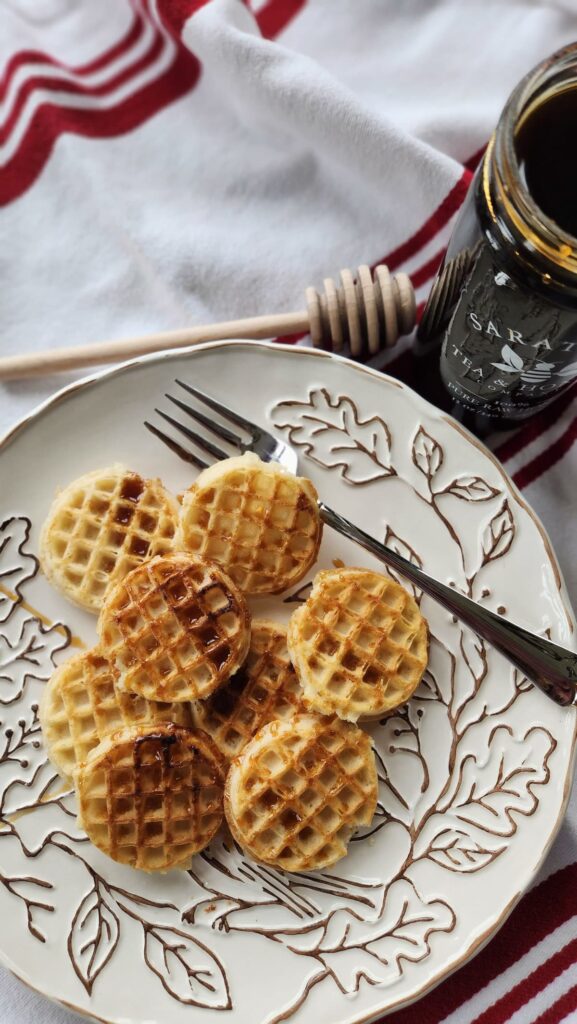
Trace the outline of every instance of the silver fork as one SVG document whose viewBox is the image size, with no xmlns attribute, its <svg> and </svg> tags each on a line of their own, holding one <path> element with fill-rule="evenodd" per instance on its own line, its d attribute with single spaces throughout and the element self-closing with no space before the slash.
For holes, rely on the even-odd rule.
<svg viewBox="0 0 577 1024">
<path fill-rule="evenodd" d="M 500 652 L 557 704 L 564 706 L 574 703 L 577 696 L 577 655 L 513 623 L 483 607 L 432 577 L 327 506 L 323 501 L 318 501 L 319 511 L 324 523 L 358 544 L 388 566 L 393 568 L 452 613 Z M 236 429 L 238 433 L 179 398 L 166 394 L 166 398 L 183 413 L 232 448 L 234 452 L 227 452 L 209 437 L 203 436 L 171 415 L 158 409 L 154 412 L 197 448 L 217 462 L 236 453 L 254 452 L 265 462 L 276 461 L 293 473 L 297 473 L 298 455 L 291 446 L 184 381 L 176 380 L 177 385 Z M 194 451 L 185 447 L 150 422 L 145 420 L 145 426 L 182 459 L 202 470 L 210 465 Z"/>
</svg>

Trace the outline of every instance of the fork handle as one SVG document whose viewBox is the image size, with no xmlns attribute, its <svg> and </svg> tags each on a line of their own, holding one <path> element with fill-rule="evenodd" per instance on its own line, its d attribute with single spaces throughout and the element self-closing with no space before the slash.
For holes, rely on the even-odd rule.
<svg viewBox="0 0 577 1024">
<path fill-rule="evenodd" d="M 564 706 L 574 703 L 577 695 L 577 654 L 544 639 L 505 619 L 428 575 L 405 558 L 390 549 L 320 501 L 319 509 L 322 520 L 337 532 L 357 543 L 387 565 L 393 568 L 452 613 L 500 652 L 557 704 Z"/>
</svg>

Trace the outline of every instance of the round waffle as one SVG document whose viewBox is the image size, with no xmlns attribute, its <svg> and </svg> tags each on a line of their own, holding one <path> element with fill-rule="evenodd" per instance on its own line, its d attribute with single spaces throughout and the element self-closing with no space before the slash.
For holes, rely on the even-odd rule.
<svg viewBox="0 0 577 1024">
<path fill-rule="evenodd" d="M 241 669 L 221 688 L 205 700 L 191 704 L 194 724 L 210 734 L 225 758 L 230 759 L 239 753 L 250 739 L 263 725 L 272 720 L 290 718 L 296 713 L 305 711 L 300 685 L 290 662 L 286 642 L 286 629 L 274 622 L 253 621 L 248 657 Z"/>
<path fill-rule="evenodd" d="M 116 675 L 116 685 L 121 689 L 138 693 L 150 700 L 171 701 L 190 701 L 206 697 L 241 667 L 247 654 L 250 640 L 250 616 L 243 595 L 220 567 L 191 555 L 179 553 L 168 556 L 160 556 L 140 565 L 107 593 L 98 622 L 101 646 Z"/>
<path fill-rule="evenodd" d="M 130 726 L 109 735 L 91 752 L 85 763 L 76 769 L 74 778 L 79 808 L 79 825 L 98 848 L 116 861 L 147 871 L 165 871 L 174 867 L 189 867 L 192 856 L 208 844 L 222 823 L 224 768 L 218 750 L 206 734 L 169 724 L 154 726 Z"/>
<path fill-rule="evenodd" d="M 335 714 L 350 721 L 381 716 L 409 699 L 421 680 L 428 658 L 428 627 L 413 597 L 394 580 L 367 569 L 343 568 L 319 572 L 308 599 L 291 616 L 287 636 L 289 651 L 309 708 L 323 714 Z"/>
<path fill-rule="evenodd" d="M 225 813 L 231 832 L 243 849 L 258 861 L 294 872 L 316 870 L 330 866 L 346 854 L 348 841 L 358 826 L 371 824 L 377 801 L 377 772 L 370 737 L 356 726 L 338 719 L 309 715 L 298 715 L 290 720 L 272 722 L 263 727 L 232 762 L 225 788 Z"/>
<path fill-rule="evenodd" d="M 40 559 L 42 568 L 49 582 L 73 602 L 93 612 L 99 612 L 107 586 L 117 582 L 143 560 L 172 550 L 179 517 L 178 503 L 164 488 L 159 480 L 146 480 L 121 465 L 92 472 L 72 482 L 57 495 L 43 528 L 40 541 Z"/>
<path fill-rule="evenodd" d="M 134 693 L 122 693 L 116 689 L 110 666 L 97 648 L 76 655 L 57 668 L 43 692 L 39 713 L 43 737 L 49 758 L 60 774 L 66 778 L 71 777 L 76 767 L 84 762 L 90 753 L 104 737 L 126 725 L 162 722 L 173 722 L 184 727 L 191 724 L 189 706 L 185 704 L 167 704 L 150 701 Z"/>
<path fill-rule="evenodd" d="M 193 485 L 183 496 L 179 542 L 185 549 L 215 560 L 221 564 L 241 589 L 251 594 L 280 592 L 297 582 L 304 576 L 316 559 L 322 535 L 322 524 L 317 507 L 318 495 L 310 480 L 293 476 L 277 463 L 264 463 L 254 454 L 248 453 L 243 456 L 224 460 L 202 472 Z"/>
</svg>

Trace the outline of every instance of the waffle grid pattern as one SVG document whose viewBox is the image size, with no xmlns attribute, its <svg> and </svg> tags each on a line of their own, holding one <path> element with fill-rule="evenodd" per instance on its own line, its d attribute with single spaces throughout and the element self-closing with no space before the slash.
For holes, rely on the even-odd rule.
<svg viewBox="0 0 577 1024">
<path fill-rule="evenodd" d="M 301 579 L 315 560 L 320 543 L 322 528 L 316 503 L 317 497 L 311 482 L 287 475 L 277 466 L 252 465 L 238 466 L 242 459 L 235 459 L 236 467 L 230 467 L 224 462 L 212 468 L 206 486 L 201 476 L 184 497 L 181 515 L 182 544 L 186 549 L 220 563 L 244 592 L 252 594 L 280 592 Z"/>
<path fill-rule="evenodd" d="M 108 586 L 118 581 L 144 560 L 172 550 L 178 525 L 178 506 L 157 480 L 144 480 L 138 475 L 119 466 L 86 475 L 71 484 L 57 497 L 44 528 L 41 545 L 41 559 L 44 570 L 52 583 L 64 592 L 69 599 L 93 611 L 98 611 Z"/>
<path fill-rule="evenodd" d="M 288 632 L 289 649 L 303 689 L 306 702 L 311 709 L 326 714 L 336 713 L 349 720 L 383 714 L 409 699 L 422 677 L 428 659 L 428 628 L 413 597 L 392 579 L 367 570 L 344 569 L 320 572 L 308 600 L 291 616 Z"/>
<path fill-rule="evenodd" d="M 76 781 L 82 827 L 96 846 L 117 861 L 148 871 L 161 871 L 188 864 L 192 855 L 205 847 L 219 828 L 223 817 L 223 770 L 217 750 L 205 734 L 164 725 L 152 732 L 136 727 L 114 734 L 94 752 L 88 762 L 77 770 Z"/>
<path fill-rule="evenodd" d="M 138 567 L 108 594 L 101 613 L 98 626 L 103 651 L 118 675 L 117 686 L 138 693 L 150 700 L 173 701 L 190 701 L 208 696 L 244 662 L 250 639 L 250 616 L 243 597 L 219 566 L 182 553 L 154 559 Z"/>
<path fill-rule="evenodd" d="M 286 641 L 286 630 L 274 623 L 254 621 L 252 625 L 250 649 L 245 664 L 227 684 L 205 700 L 192 704 L 192 716 L 195 725 L 209 733 L 225 758 L 231 759 L 238 754 L 257 731 L 264 725 L 274 719 L 284 720 L 306 710 L 302 698 L 301 688 L 289 658 Z"/>
<path fill-rule="evenodd" d="M 72 776 L 76 767 L 84 762 L 90 753 L 104 737 L 127 725 L 162 722 L 171 722 L 183 726 L 189 726 L 191 721 L 188 704 L 165 704 L 147 700 L 139 695 L 117 691 L 109 664 L 96 649 L 74 656 L 56 670 L 46 688 L 40 707 L 40 720 L 49 758 L 61 774 L 68 778 Z"/>
<path fill-rule="evenodd" d="M 257 860 L 291 871 L 315 870 L 329 866 L 346 854 L 349 837 L 358 826 L 370 824 L 376 807 L 377 795 L 377 778 L 374 754 L 369 736 L 357 727 L 339 720 L 300 714 L 288 722 L 272 722 L 263 728 L 232 763 L 226 786 L 225 811 L 231 831 L 242 847 Z"/>
</svg>

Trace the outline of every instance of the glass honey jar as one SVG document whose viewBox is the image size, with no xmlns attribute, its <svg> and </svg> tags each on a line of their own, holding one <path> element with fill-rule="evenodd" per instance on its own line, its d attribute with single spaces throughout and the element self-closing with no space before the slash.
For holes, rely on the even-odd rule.
<svg viewBox="0 0 577 1024">
<path fill-rule="evenodd" d="M 573 384 L 577 377 L 577 43 L 560 50 L 528 74 L 517 86 L 507 102 L 459 214 L 442 267 L 438 273 L 420 323 L 417 348 L 422 380 L 430 381 L 433 368 L 442 387 L 428 395 L 480 433 L 516 424 L 537 413 Z"/>
</svg>

